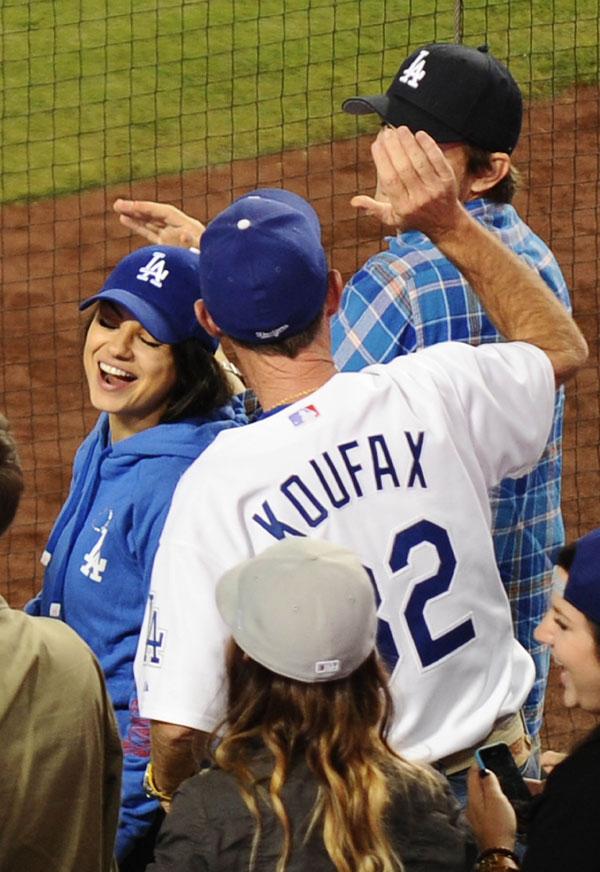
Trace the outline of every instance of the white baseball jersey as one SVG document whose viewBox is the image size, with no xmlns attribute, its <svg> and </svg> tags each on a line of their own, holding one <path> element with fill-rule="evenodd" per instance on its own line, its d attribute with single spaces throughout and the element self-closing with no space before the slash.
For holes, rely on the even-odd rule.
<svg viewBox="0 0 600 872">
<path fill-rule="evenodd" d="M 178 485 L 156 557 L 147 612 L 136 663 L 140 709 L 145 717 L 211 731 L 224 714 L 223 646 L 228 634 L 215 605 L 215 585 L 224 570 L 288 536 L 321 537 L 355 550 L 371 575 L 379 604 L 379 649 L 392 670 L 391 688 L 396 710 L 390 741 L 408 757 L 433 761 L 477 743 L 488 735 L 498 717 L 517 712 L 533 682 L 534 668 L 528 653 L 514 640 L 509 605 L 494 561 L 487 490 L 505 476 L 520 474 L 541 455 L 551 426 L 555 385 L 552 367 L 543 351 L 520 342 L 474 347 L 458 343 L 446 343 L 355 373 L 339 373 L 308 397 L 243 428 L 226 431 L 190 466 Z"/>
</svg>

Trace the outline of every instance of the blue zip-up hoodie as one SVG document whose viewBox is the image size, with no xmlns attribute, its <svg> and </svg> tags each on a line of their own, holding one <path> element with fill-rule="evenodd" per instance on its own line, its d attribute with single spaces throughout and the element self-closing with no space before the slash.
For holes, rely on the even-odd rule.
<svg viewBox="0 0 600 872">
<path fill-rule="evenodd" d="M 174 489 L 181 475 L 223 429 L 246 423 L 240 402 L 234 399 L 232 405 L 221 408 L 205 418 L 195 418 L 153 427 L 111 445 L 108 415 L 103 413 L 75 456 L 71 490 L 55 524 L 42 559 L 46 566 L 42 592 L 24 608 L 29 614 L 58 617 L 66 622 L 88 643 L 102 665 L 124 743 L 123 797 L 116 849 L 117 859 L 124 859 L 151 824 L 158 803 L 146 797 L 141 782 L 150 751 L 149 727 L 138 715 L 133 672 L 133 664 L 148 592 L 153 562 Z"/>
</svg>

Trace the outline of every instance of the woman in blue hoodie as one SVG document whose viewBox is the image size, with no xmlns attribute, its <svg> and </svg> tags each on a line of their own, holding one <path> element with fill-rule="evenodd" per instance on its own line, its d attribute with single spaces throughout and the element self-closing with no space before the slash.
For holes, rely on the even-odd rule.
<svg viewBox="0 0 600 872">
<path fill-rule="evenodd" d="M 213 356 L 216 343 L 197 323 L 192 306 L 199 295 L 196 267 L 197 255 L 180 248 L 158 245 L 141 248 L 118 263 L 99 293 L 82 302 L 81 309 L 96 305 L 86 333 L 83 357 L 91 404 L 103 413 L 75 456 L 71 491 L 54 526 L 42 560 L 46 568 L 41 593 L 25 607 L 29 613 L 63 619 L 89 644 L 101 663 L 116 712 L 124 748 L 123 796 L 116 852 L 122 871 L 135 872 L 145 867 L 143 839 L 156 821 L 159 804 L 145 795 L 142 782 L 150 748 L 148 724 L 139 718 L 132 667 L 145 607 L 153 561 L 173 492 L 181 475 L 221 430 L 246 422 L 239 403 L 233 399 L 225 372 Z"/>
</svg>

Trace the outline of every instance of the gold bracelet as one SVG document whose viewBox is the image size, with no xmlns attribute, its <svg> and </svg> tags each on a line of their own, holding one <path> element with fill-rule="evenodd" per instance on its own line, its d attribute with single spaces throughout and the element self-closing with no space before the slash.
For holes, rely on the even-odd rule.
<svg viewBox="0 0 600 872">
<path fill-rule="evenodd" d="M 152 762 L 149 762 L 144 773 L 143 786 L 145 792 L 148 797 L 157 799 L 162 802 L 169 803 L 173 800 L 173 795 L 166 792 L 157 787 L 155 783 Z"/>
</svg>

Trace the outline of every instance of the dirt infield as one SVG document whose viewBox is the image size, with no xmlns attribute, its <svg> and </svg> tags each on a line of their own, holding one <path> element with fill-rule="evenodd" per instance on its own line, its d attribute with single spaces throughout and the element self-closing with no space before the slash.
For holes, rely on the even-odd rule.
<svg viewBox="0 0 600 872">
<path fill-rule="evenodd" d="M 355 216 L 349 204 L 350 195 L 373 187 L 368 136 L 190 173 L 22 205 L 10 205 L 0 209 L 2 305 L 0 317 L 3 362 L 0 371 L 0 408 L 8 414 L 19 442 L 27 480 L 27 492 L 12 532 L 0 542 L 0 591 L 14 607 L 22 605 L 38 587 L 40 574 L 38 561 L 52 523 L 68 488 L 73 453 L 96 417 L 87 405 L 80 364 L 81 322 L 76 302 L 97 289 L 114 262 L 139 244 L 118 223 L 109 209 L 116 196 L 170 201 L 199 217 L 211 217 L 238 195 L 256 186 L 284 186 L 310 198 L 320 215 L 331 260 L 347 276 L 381 246 L 381 228 L 372 221 Z M 516 201 L 520 212 L 555 251 L 573 295 L 575 315 L 590 345 L 591 361 L 568 391 L 564 463 L 564 509 L 569 538 L 600 524 L 599 401 L 598 383 L 600 200 L 598 181 L 600 174 L 600 92 L 587 86 L 563 95 L 552 103 L 539 103 L 528 109 L 524 133 L 515 158 L 527 185 Z M 547 732 L 561 745 L 590 721 L 584 715 L 573 717 L 554 708 L 555 692 L 547 710 Z"/>
</svg>

